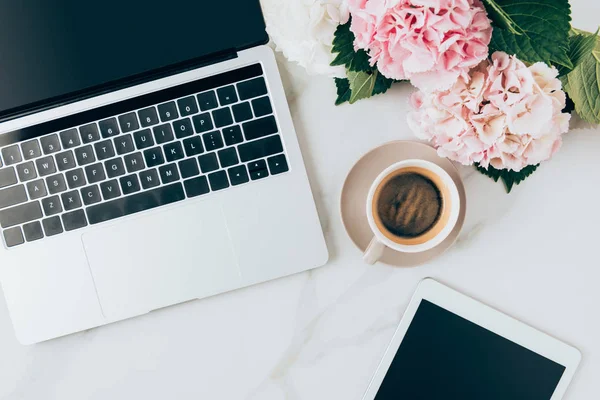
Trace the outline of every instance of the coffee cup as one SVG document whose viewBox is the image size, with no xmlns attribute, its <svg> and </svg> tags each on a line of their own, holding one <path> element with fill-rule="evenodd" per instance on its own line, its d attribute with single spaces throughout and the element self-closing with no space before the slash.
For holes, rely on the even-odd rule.
<svg viewBox="0 0 600 400">
<path fill-rule="evenodd" d="M 458 188 L 448 173 L 437 165 L 429 161 L 413 159 L 399 162 L 388 167 L 375 179 L 368 193 L 366 205 L 366 212 L 370 228 L 374 236 L 362 257 L 367 264 L 373 264 L 381 258 L 386 247 L 398 252 L 409 253 L 425 252 L 437 246 L 447 238 L 457 223 L 461 207 Z"/>
</svg>

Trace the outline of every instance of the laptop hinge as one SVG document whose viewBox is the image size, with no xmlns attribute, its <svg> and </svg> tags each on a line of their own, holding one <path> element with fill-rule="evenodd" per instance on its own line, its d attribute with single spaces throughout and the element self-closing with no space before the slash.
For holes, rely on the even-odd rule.
<svg viewBox="0 0 600 400">
<path fill-rule="evenodd" d="M 147 73 L 136 75 L 90 88 L 63 96 L 27 105 L 27 106 L 9 110 L 4 113 L 0 113 L 0 123 L 9 120 L 18 118 L 90 98 L 141 84 L 179 73 L 237 58 L 239 53 L 234 49 L 229 49 L 206 56 L 184 61 L 180 63 L 157 69 Z"/>
</svg>

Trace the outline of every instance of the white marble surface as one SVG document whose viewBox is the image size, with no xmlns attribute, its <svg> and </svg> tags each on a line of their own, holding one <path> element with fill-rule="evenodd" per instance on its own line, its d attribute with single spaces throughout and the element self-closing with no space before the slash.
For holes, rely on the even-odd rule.
<svg viewBox="0 0 600 400">
<path fill-rule="evenodd" d="M 141 399 L 360 400 L 363 393 L 415 287 L 423 277 L 433 277 L 581 348 L 585 358 L 566 398 L 571 400 L 597 398 L 600 372 L 600 259 L 598 255 L 600 146 L 600 129 L 572 131 L 565 139 L 564 148 L 523 185 L 507 196 L 501 186 L 467 168 L 462 169 L 468 195 L 467 222 L 457 245 L 439 259 L 416 269 L 396 269 L 384 266 L 367 267 L 345 233 L 338 214 L 339 195 L 344 176 L 361 154 L 386 141 L 412 138 L 405 121 L 409 87 L 395 87 L 390 94 L 349 107 L 333 107 L 334 87 L 326 78 L 308 78 L 302 70 L 281 61 L 289 99 L 331 255 L 327 267 L 201 301 L 195 301 L 116 324 L 29 347 L 20 347 L 14 336 L 3 297 L 0 301 L 0 400 Z M 595 31 L 599 7 L 593 0 L 573 0 L 575 26 Z"/>
</svg>

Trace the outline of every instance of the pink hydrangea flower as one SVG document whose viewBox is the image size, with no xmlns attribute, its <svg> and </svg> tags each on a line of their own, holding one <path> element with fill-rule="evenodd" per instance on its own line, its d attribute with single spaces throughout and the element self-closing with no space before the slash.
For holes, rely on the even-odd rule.
<svg viewBox="0 0 600 400">
<path fill-rule="evenodd" d="M 566 98 L 556 69 L 543 63 L 537 63 L 528 67 L 515 57 L 499 52 L 492 54 L 492 61 L 484 61 L 466 75 L 461 75 L 450 89 L 431 93 L 417 92 L 412 95 L 410 101 L 413 109 L 408 118 L 409 125 L 419 138 L 428 140 L 437 148 L 438 154 L 466 165 L 478 163 L 486 169 L 490 165 L 497 169 L 521 170 L 528 165 L 535 165 L 550 158 L 561 147 L 563 134 L 569 130 L 570 114 L 561 112 L 565 107 Z"/>
<path fill-rule="evenodd" d="M 369 51 L 371 65 L 377 64 L 379 71 L 388 78 L 399 80 L 410 79 L 412 84 L 424 91 L 448 89 L 460 75 L 464 75 L 488 56 L 488 46 L 491 39 L 492 29 L 486 12 L 480 0 L 349 0 L 348 4 L 352 17 L 351 31 L 355 34 L 355 47 Z"/>
</svg>

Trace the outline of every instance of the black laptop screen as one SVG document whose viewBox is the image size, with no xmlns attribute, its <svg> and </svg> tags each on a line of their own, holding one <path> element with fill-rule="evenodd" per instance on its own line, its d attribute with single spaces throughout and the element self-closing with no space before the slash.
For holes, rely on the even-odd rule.
<svg viewBox="0 0 600 400">
<path fill-rule="evenodd" d="M 85 91 L 170 66 L 177 65 L 228 49 L 243 49 L 265 42 L 267 38 L 258 0 L 110 0 L 94 1 L 72 0 L 0 0 L 0 118 L 28 108 L 63 99 L 72 94 Z"/>
</svg>

